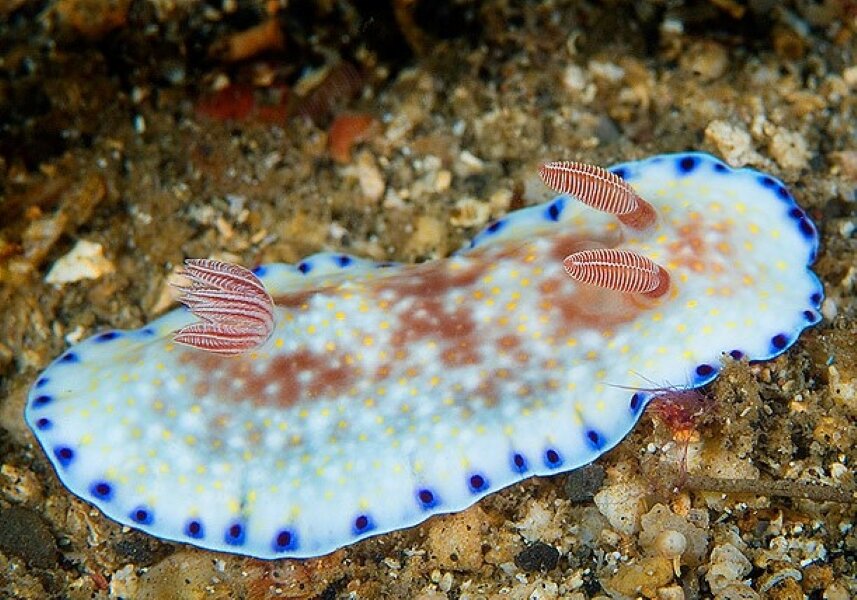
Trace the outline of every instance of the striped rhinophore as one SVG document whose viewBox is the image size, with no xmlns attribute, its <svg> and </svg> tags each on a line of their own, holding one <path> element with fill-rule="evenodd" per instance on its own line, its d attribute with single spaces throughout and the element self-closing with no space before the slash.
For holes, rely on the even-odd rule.
<svg viewBox="0 0 857 600">
<path fill-rule="evenodd" d="M 274 308 L 273 301 L 260 280 L 250 271 L 240 266 L 210 259 L 187 259 L 182 274 L 190 281 L 189 285 L 175 285 L 180 293 L 178 300 L 187 306 L 201 321 L 184 326 L 176 332 L 174 339 L 177 343 L 224 355 L 239 354 L 259 347 L 269 338 L 274 328 Z"/>
<path fill-rule="evenodd" d="M 668 289 L 669 281 L 668 276 L 664 277 L 666 271 L 648 258 L 632 250 L 605 248 L 597 248 L 575 252 L 566 257 L 563 262 L 567 274 L 573 279 L 579 282 L 625 293 L 651 294 L 662 295 Z"/>
</svg>

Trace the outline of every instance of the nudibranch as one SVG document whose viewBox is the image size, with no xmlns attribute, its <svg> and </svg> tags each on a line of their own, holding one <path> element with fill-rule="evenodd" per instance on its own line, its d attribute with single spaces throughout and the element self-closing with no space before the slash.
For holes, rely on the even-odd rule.
<svg viewBox="0 0 857 600">
<path fill-rule="evenodd" d="M 518 210 L 489 225 L 465 248 L 446 259 L 414 265 L 379 263 L 342 254 L 320 253 L 294 265 L 270 264 L 251 271 L 213 261 L 189 261 L 182 299 L 187 304 L 135 331 L 104 331 L 65 351 L 36 380 L 28 397 L 26 419 L 66 487 L 116 521 L 161 538 L 259 558 L 318 556 L 369 536 L 415 525 L 435 514 L 461 510 L 494 491 L 534 475 L 551 475 L 587 464 L 619 442 L 636 423 L 656 384 L 693 388 L 713 380 L 725 356 L 763 361 L 784 352 L 805 328 L 818 322 L 823 288 L 809 268 L 817 252 L 817 230 L 780 181 L 759 171 L 732 168 L 704 153 L 682 153 L 615 165 L 607 171 L 573 163 L 551 163 L 541 168 L 544 181 L 562 194 L 547 203 Z"/>
</svg>

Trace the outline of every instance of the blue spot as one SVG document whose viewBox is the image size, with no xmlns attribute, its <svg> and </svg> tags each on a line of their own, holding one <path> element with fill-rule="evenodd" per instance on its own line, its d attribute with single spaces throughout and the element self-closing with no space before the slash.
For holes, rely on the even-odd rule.
<svg viewBox="0 0 857 600">
<path fill-rule="evenodd" d="M 426 510 L 434 508 L 439 505 L 439 501 L 436 495 L 431 490 L 424 488 L 417 490 L 417 498 L 422 508 Z"/>
<path fill-rule="evenodd" d="M 468 482 L 468 486 L 472 493 L 479 493 L 484 491 L 488 489 L 488 482 L 482 475 L 478 474 L 474 474 L 469 477 Z"/>
<path fill-rule="evenodd" d="M 268 269 L 267 266 L 263 265 L 259 265 L 252 269 L 252 271 L 256 276 L 260 278 L 264 277 L 267 273 Z"/>
<path fill-rule="evenodd" d="M 43 377 L 39 379 L 38 379 L 35 385 L 36 388 L 40 388 L 43 387 L 49 383 L 50 379 L 47 377 Z"/>
<path fill-rule="evenodd" d="M 148 336 L 152 336 L 156 333 L 154 328 L 150 327 L 146 327 L 140 330 L 139 330 L 142 335 Z"/>
<path fill-rule="evenodd" d="M 719 173 L 724 173 L 728 171 L 728 170 L 727 166 L 722 163 L 718 162 L 714 162 L 714 170 Z"/>
<path fill-rule="evenodd" d="M 33 401 L 33 408 L 41 408 L 49 404 L 53 401 L 53 397 L 49 395 L 38 395 Z"/>
<path fill-rule="evenodd" d="M 612 169 L 611 172 L 619 177 L 624 180 L 626 180 L 628 176 L 628 172 L 627 169 L 623 168 L 619 167 L 621 168 Z"/>
<path fill-rule="evenodd" d="M 642 405 L 644 396 L 639 392 L 632 395 L 630 402 L 630 407 L 631 411 L 635 413 L 639 410 Z"/>
<path fill-rule="evenodd" d="M 701 364 L 696 367 L 695 371 L 698 376 L 705 378 L 711 376 L 715 371 L 714 367 L 708 364 Z"/>
<path fill-rule="evenodd" d="M 36 427 L 40 430 L 44 431 L 52 429 L 53 424 L 51 420 L 46 418 L 39 418 L 36 422 Z"/>
<path fill-rule="evenodd" d="M 695 157 L 691 156 L 685 156 L 678 161 L 678 167 L 681 172 L 685 174 L 689 174 L 691 172 L 697 167 L 699 163 L 699 159 Z"/>
<path fill-rule="evenodd" d="M 283 552 L 297 549 L 297 535 L 293 531 L 286 529 L 282 529 L 276 533 L 272 545 L 275 552 Z"/>
<path fill-rule="evenodd" d="M 808 219 L 804 218 L 799 221 L 799 228 L 801 232 L 806 238 L 811 239 L 815 238 L 816 232 L 814 227 Z"/>
<path fill-rule="evenodd" d="M 799 208 L 797 207 L 793 207 L 795 208 L 790 209 L 789 214 L 790 217 L 797 220 L 803 219 L 805 216 L 804 212 Z"/>
<path fill-rule="evenodd" d="M 519 453 L 515 453 L 512 457 L 512 470 L 518 473 L 525 473 L 528 469 L 527 462 L 523 455 Z"/>
<path fill-rule="evenodd" d="M 775 191 L 777 195 L 781 200 L 786 201 L 791 200 L 791 195 L 785 187 L 781 185 L 777 185 Z"/>
<path fill-rule="evenodd" d="M 729 352 L 729 356 L 731 357 L 735 360 L 740 360 L 744 357 L 744 353 L 739 350 L 735 349 Z"/>
<path fill-rule="evenodd" d="M 376 527 L 375 526 L 370 516 L 363 514 L 365 515 L 360 515 L 355 518 L 353 530 L 355 534 L 362 534 L 372 530 Z"/>
<path fill-rule="evenodd" d="M 544 457 L 545 465 L 549 468 L 556 468 L 560 467 L 563 463 L 563 459 L 556 450 L 552 449 L 547 449 Z"/>
<path fill-rule="evenodd" d="M 237 522 L 230 525 L 225 531 L 224 538 L 225 543 L 235 546 L 239 546 L 244 544 L 246 535 L 244 526 L 240 523 Z"/>
<path fill-rule="evenodd" d="M 100 334 L 94 338 L 97 343 L 109 342 L 121 336 L 120 332 L 116 331 L 110 331 Z"/>
<path fill-rule="evenodd" d="M 814 307 L 818 307 L 820 304 L 822 299 L 822 295 L 820 292 L 816 292 L 811 295 L 810 299 L 811 303 Z"/>
<path fill-rule="evenodd" d="M 297 269 L 303 274 L 307 274 L 308 273 L 312 270 L 312 266 L 310 263 L 306 262 L 302 262 L 297 265 Z"/>
<path fill-rule="evenodd" d="M 144 525 L 151 525 L 154 521 L 154 515 L 151 510 L 144 506 L 140 506 L 130 512 L 130 518 L 137 523 Z"/>
<path fill-rule="evenodd" d="M 771 343 L 774 349 L 778 351 L 782 351 L 784 349 L 788 346 L 789 340 L 786 335 L 781 333 L 776 335 L 771 339 Z"/>
<path fill-rule="evenodd" d="M 337 264 L 341 267 L 347 267 L 352 264 L 353 260 L 350 256 L 346 255 L 340 255 L 336 258 Z"/>
<path fill-rule="evenodd" d="M 818 316 L 814 311 L 810 310 L 805 310 L 804 312 L 803 310 L 803 315 L 806 321 L 810 323 L 814 323 L 818 321 Z"/>
<path fill-rule="evenodd" d="M 79 362 L 79 358 L 77 354 L 73 352 L 68 352 L 58 360 L 63 363 L 75 363 Z"/>
<path fill-rule="evenodd" d="M 501 219 L 494 222 L 488 226 L 484 231 L 488 234 L 494 234 L 498 232 L 506 225 L 506 221 Z"/>
<path fill-rule="evenodd" d="M 75 454 L 74 450 L 72 448 L 65 446 L 61 446 L 54 448 L 54 454 L 62 466 L 66 467 L 74 460 Z"/>
<path fill-rule="evenodd" d="M 597 450 L 601 449 L 604 445 L 604 439 L 597 431 L 593 430 L 587 430 L 586 435 L 587 439 L 592 447 Z"/>
<path fill-rule="evenodd" d="M 565 198 L 560 198 L 550 204 L 545 212 L 545 215 L 547 219 L 554 222 L 558 221 L 561 214 L 564 209 L 565 205 Z"/>
<path fill-rule="evenodd" d="M 205 536 L 203 524 L 198 520 L 193 519 L 187 523 L 184 529 L 185 534 L 189 537 L 195 539 L 201 539 Z"/>
<path fill-rule="evenodd" d="M 113 496 L 113 488 L 107 481 L 96 481 L 91 485 L 90 490 L 93 496 L 101 500 L 110 501 Z"/>
<path fill-rule="evenodd" d="M 760 175 L 758 178 L 759 183 L 764 187 L 772 189 L 778 186 L 777 181 L 771 177 L 766 175 Z"/>
</svg>

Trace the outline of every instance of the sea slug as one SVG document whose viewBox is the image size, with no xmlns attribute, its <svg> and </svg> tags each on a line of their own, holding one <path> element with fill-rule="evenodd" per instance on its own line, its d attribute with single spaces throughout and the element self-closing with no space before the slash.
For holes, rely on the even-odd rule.
<svg viewBox="0 0 857 600">
<path fill-rule="evenodd" d="M 271 264 L 246 272 L 208 261 L 189 262 L 184 298 L 192 310 L 177 309 L 135 331 L 104 331 L 67 350 L 36 379 L 27 401 L 26 419 L 66 487 L 116 521 L 160 537 L 206 548 L 264 558 L 316 556 L 375 534 L 412 526 L 435 514 L 461 510 L 492 492 L 533 475 L 549 475 L 586 465 L 624 438 L 650 399 L 652 385 L 698 388 L 718 375 L 724 355 L 761 361 L 780 354 L 820 318 L 821 285 L 809 268 L 817 252 L 817 229 L 778 179 L 751 169 L 733 169 L 707 154 L 682 153 L 615 165 L 610 176 L 574 163 L 552 163 L 542 168 L 545 181 L 590 203 L 589 207 L 565 193 L 544 204 L 516 211 L 486 227 L 466 248 L 444 260 L 415 265 L 378 263 L 343 254 L 319 253 L 295 265 Z"/>
</svg>

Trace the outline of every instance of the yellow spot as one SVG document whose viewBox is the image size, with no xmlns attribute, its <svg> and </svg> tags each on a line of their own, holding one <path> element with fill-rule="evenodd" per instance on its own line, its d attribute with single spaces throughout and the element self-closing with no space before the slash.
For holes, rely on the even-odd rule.
<svg viewBox="0 0 857 600">
<path fill-rule="evenodd" d="M 566 342 L 566 345 L 570 347 L 576 346 L 577 344 L 577 340 L 574 338 L 568 338 Z"/>
<path fill-rule="evenodd" d="M 696 300 L 690 300 L 686 302 L 686 307 L 690 309 L 696 308 L 698 305 L 698 301 Z"/>
<path fill-rule="evenodd" d="M 663 318 L 663 313 L 657 312 L 652 315 L 652 321 L 657 322 L 661 321 Z"/>
<path fill-rule="evenodd" d="M 161 400 L 157 400 L 153 402 L 152 407 L 154 410 L 159 411 L 163 409 L 164 408 L 164 404 Z"/>
<path fill-rule="evenodd" d="M 340 311 L 337 311 L 334 316 L 336 320 L 342 321 L 345 320 L 346 316 L 344 312 Z"/>
<path fill-rule="evenodd" d="M 363 344 L 368 347 L 371 347 L 374 343 L 374 339 L 370 336 L 366 336 L 363 341 Z"/>
<path fill-rule="evenodd" d="M 147 467 L 144 465 L 138 465 L 136 469 L 136 472 L 140 475 L 145 475 L 147 472 Z"/>
<path fill-rule="evenodd" d="M 203 465 L 198 465 L 196 468 L 196 473 L 202 475 L 206 473 L 206 467 Z"/>
<path fill-rule="evenodd" d="M 81 437 L 80 445 L 87 445 L 91 443 L 92 441 L 92 435 L 90 434 L 86 434 Z"/>
<path fill-rule="evenodd" d="M 775 262 L 775 265 L 778 270 L 785 270 L 787 269 L 787 265 L 785 261 L 779 260 Z"/>
<path fill-rule="evenodd" d="M 312 324 L 306 327 L 306 333 L 310 334 L 314 334 L 316 332 L 316 328 L 314 324 L 313 326 Z"/>
</svg>

